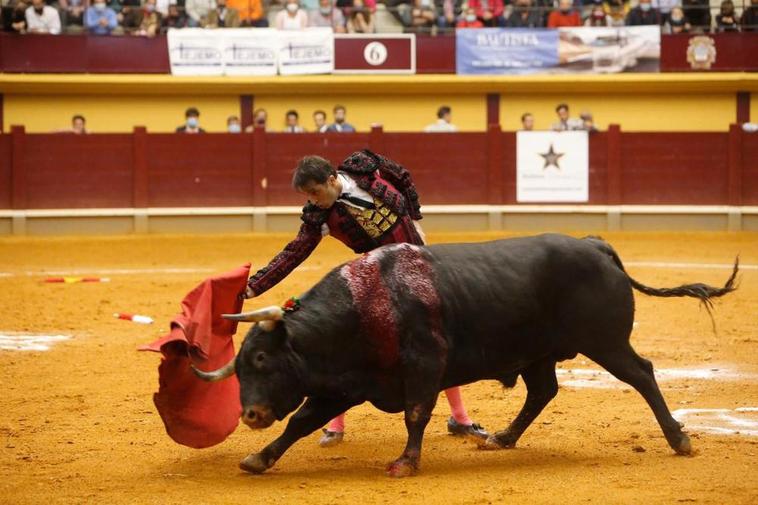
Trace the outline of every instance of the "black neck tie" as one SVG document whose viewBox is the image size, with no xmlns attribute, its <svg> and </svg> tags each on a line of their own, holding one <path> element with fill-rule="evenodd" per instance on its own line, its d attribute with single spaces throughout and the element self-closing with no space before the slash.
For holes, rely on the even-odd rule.
<svg viewBox="0 0 758 505">
<path fill-rule="evenodd" d="M 371 202 L 368 202 L 359 198 L 352 196 L 348 193 L 342 193 L 339 199 L 347 201 L 356 205 L 362 208 L 369 209 L 374 209 L 375 205 Z"/>
</svg>

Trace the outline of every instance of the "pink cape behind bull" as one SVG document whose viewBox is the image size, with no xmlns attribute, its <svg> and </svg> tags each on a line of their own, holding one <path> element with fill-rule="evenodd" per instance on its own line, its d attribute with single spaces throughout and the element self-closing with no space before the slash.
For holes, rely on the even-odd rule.
<svg viewBox="0 0 758 505">
<path fill-rule="evenodd" d="M 236 378 L 216 383 L 208 383 L 197 378 L 190 368 L 191 363 L 203 370 L 213 370 L 227 363 L 235 354 L 232 337 L 236 332 L 238 323 L 220 318 L 222 313 L 239 313 L 243 301 L 237 297 L 245 288 L 249 273 L 250 263 L 228 272 L 205 280 L 185 296 L 181 303 L 182 311 L 172 320 L 170 333 L 148 345 L 142 346 L 137 350 L 159 352 L 163 354 L 159 369 L 159 390 L 154 396 L 154 402 L 163 421 L 169 436 L 178 443 L 194 448 L 206 448 L 222 442 L 237 428 L 241 412 L 239 397 L 239 384 Z"/>
</svg>

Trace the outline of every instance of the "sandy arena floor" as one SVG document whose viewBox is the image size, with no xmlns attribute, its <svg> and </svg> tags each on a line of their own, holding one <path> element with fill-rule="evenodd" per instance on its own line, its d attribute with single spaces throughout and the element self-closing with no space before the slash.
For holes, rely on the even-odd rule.
<svg viewBox="0 0 758 505">
<path fill-rule="evenodd" d="M 406 441 L 402 416 L 384 414 L 365 404 L 349 412 L 345 444 L 331 449 L 318 448 L 316 433 L 296 444 L 268 473 L 256 477 L 237 470 L 239 459 L 261 448 L 284 428 L 281 423 L 258 433 L 241 426 L 227 441 L 211 449 L 193 450 L 170 441 L 151 400 L 157 385 L 158 354 L 136 352 L 136 347 L 163 334 L 183 295 L 206 276 L 252 261 L 258 268 L 283 246 L 289 236 L 154 236 L 111 238 L 0 238 L 0 336 L 0 347 L 14 347 L 25 334 L 64 335 L 70 339 L 44 343 L 50 350 L 0 350 L 0 504 L 115 504 L 316 503 L 640 503 L 756 504 L 758 495 L 758 234 L 697 233 L 685 234 L 606 233 L 634 277 L 646 284 L 659 287 L 697 281 L 720 285 L 728 278 L 728 265 L 739 252 L 743 265 L 740 290 L 716 303 L 717 335 L 712 332 L 710 319 L 694 299 L 652 299 L 636 293 L 638 308 L 632 342 L 639 353 L 654 361 L 667 404 L 686 425 L 698 454 L 679 458 L 669 449 L 649 408 L 635 391 L 603 374 L 583 356 L 560 365 L 561 390 L 512 451 L 480 452 L 470 443 L 445 435 L 446 403 L 442 399 L 426 432 L 420 475 L 396 481 L 384 476 L 384 465 L 399 455 Z M 522 382 L 509 391 L 494 383 L 484 382 L 464 387 L 464 397 L 473 418 L 491 430 L 503 429 L 520 409 L 526 392 Z M 346 248 L 328 238 L 309 261 L 278 287 L 245 305 L 250 308 L 277 303 L 308 288 L 332 267 L 354 256 Z M 45 284 L 41 279 L 52 274 L 110 276 L 108 284 Z M 151 315 L 157 322 L 150 327 L 112 318 L 117 311 Z M 431 235 L 431 242 L 486 240 L 497 235 Z"/>
</svg>

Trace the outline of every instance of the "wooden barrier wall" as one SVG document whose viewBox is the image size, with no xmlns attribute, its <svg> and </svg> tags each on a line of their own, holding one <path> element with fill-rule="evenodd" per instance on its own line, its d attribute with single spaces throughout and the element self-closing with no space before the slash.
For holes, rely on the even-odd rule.
<svg viewBox="0 0 758 505">
<path fill-rule="evenodd" d="M 11 135 L 0 136 L 0 209 L 121 208 L 174 207 L 228 207 L 301 205 L 303 200 L 289 187 L 292 170 L 300 156 L 317 153 L 336 163 L 353 151 L 367 147 L 396 160 L 411 170 L 426 205 L 485 204 L 515 204 L 516 135 L 493 126 L 485 133 L 428 134 L 418 133 L 383 133 L 380 127 L 363 134 L 296 134 L 276 133 L 183 135 L 175 134 L 148 134 L 144 128 L 136 128 L 133 134 L 26 134 L 22 127 L 13 127 Z M 623 132 L 616 126 L 590 136 L 590 205 L 758 205 L 758 134 L 747 134 L 734 124 L 729 132 L 697 133 L 645 133 Z"/>
</svg>

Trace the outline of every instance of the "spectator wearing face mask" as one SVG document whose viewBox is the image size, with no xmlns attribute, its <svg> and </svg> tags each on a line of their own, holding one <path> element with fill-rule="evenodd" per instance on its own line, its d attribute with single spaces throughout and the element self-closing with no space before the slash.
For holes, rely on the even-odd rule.
<svg viewBox="0 0 758 505">
<path fill-rule="evenodd" d="M 670 17 L 671 10 L 675 7 L 679 7 L 681 4 L 681 0 L 651 0 L 652 9 L 653 8 L 659 11 L 661 17 L 662 23 L 666 23 Z"/>
<path fill-rule="evenodd" d="M 548 17 L 547 28 L 572 27 L 582 26 L 582 21 L 579 12 L 573 8 L 572 0 L 559 0 L 559 5 L 558 9 L 551 12 Z"/>
<path fill-rule="evenodd" d="M 32 5 L 27 8 L 25 12 L 27 31 L 31 33 L 38 33 L 61 34 L 61 23 L 59 13 L 55 8 L 45 5 L 44 0 L 32 0 Z"/>
<path fill-rule="evenodd" d="M 730 0 L 723 0 L 720 7 L 720 12 L 716 17 L 716 32 L 738 32 L 740 29 L 735 12 L 735 8 L 733 2 Z"/>
<path fill-rule="evenodd" d="M 227 7 L 227 0 L 216 0 L 216 7 L 208 12 L 207 16 L 203 19 L 203 28 L 238 28 L 241 24 L 239 14 L 237 10 L 233 8 Z"/>
<path fill-rule="evenodd" d="M 475 10 L 470 7 L 466 9 L 465 14 L 456 24 L 456 28 L 483 28 L 484 24 L 478 19 Z"/>
<path fill-rule="evenodd" d="M 154 37 L 159 32 L 161 24 L 161 15 L 156 9 L 156 0 L 145 0 L 142 9 L 133 11 L 133 20 L 131 26 L 133 27 L 132 34 L 138 36 Z"/>
<path fill-rule="evenodd" d="M 537 28 L 544 27 L 543 18 L 539 10 L 533 6 L 532 0 L 516 0 L 512 11 L 505 24 L 509 28 Z"/>
<path fill-rule="evenodd" d="M 280 30 L 300 30 L 306 28 L 308 25 L 308 17 L 305 11 L 299 7 L 299 0 L 286 0 L 285 9 L 279 12 L 278 12 L 275 18 L 275 27 Z"/>
<path fill-rule="evenodd" d="M 670 34 L 687 33 L 690 29 L 690 25 L 685 16 L 681 7 L 673 7 L 666 22 L 668 26 L 668 30 Z"/>
<path fill-rule="evenodd" d="M 176 133 L 195 134 L 202 133 L 206 131 L 199 127 L 199 119 L 200 113 L 198 109 L 194 107 L 189 107 L 185 112 L 185 124 L 181 126 L 176 128 Z"/>
<path fill-rule="evenodd" d="M 239 117 L 235 115 L 232 115 L 227 118 L 227 133 L 241 133 L 242 129 L 241 130 L 241 125 Z"/>
<path fill-rule="evenodd" d="M 89 33 L 97 35 L 110 35 L 113 30 L 118 27 L 118 22 L 116 12 L 106 5 L 105 0 L 95 0 L 93 4 L 85 12 L 84 21 L 84 25 Z"/>
<path fill-rule="evenodd" d="M 612 20 L 605 12 L 602 3 L 595 3 L 592 7 L 589 15 L 584 22 L 584 26 L 593 27 L 607 27 L 611 26 Z"/>
<path fill-rule="evenodd" d="M 651 0 L 639 0 L 638 7 L 632 8 L 627 17 L 626 24 L 629 26 L 654 25 L 661 25 L 661 16 L 657 9 L 654 9 L 651 4 Z"/>
<path fill-rule="evenodd" d="M 751 0 L 751 3 L 749 7 L 745 8 L 741 17 L 741 24 L 743 32 L 753 32 L 758 31 L 758 0 Z"/>
<path fill-rule="evenodd" d="M 310 11 L 309 14 L 309 26 L 324 27 L 331 27 L 335 33 L 343 33 L 346 31 L 345 24 L 345 18 L 341 10 L 334 7 L 332 0 L 319 0 L 318 8 Z"/>
</svg>

